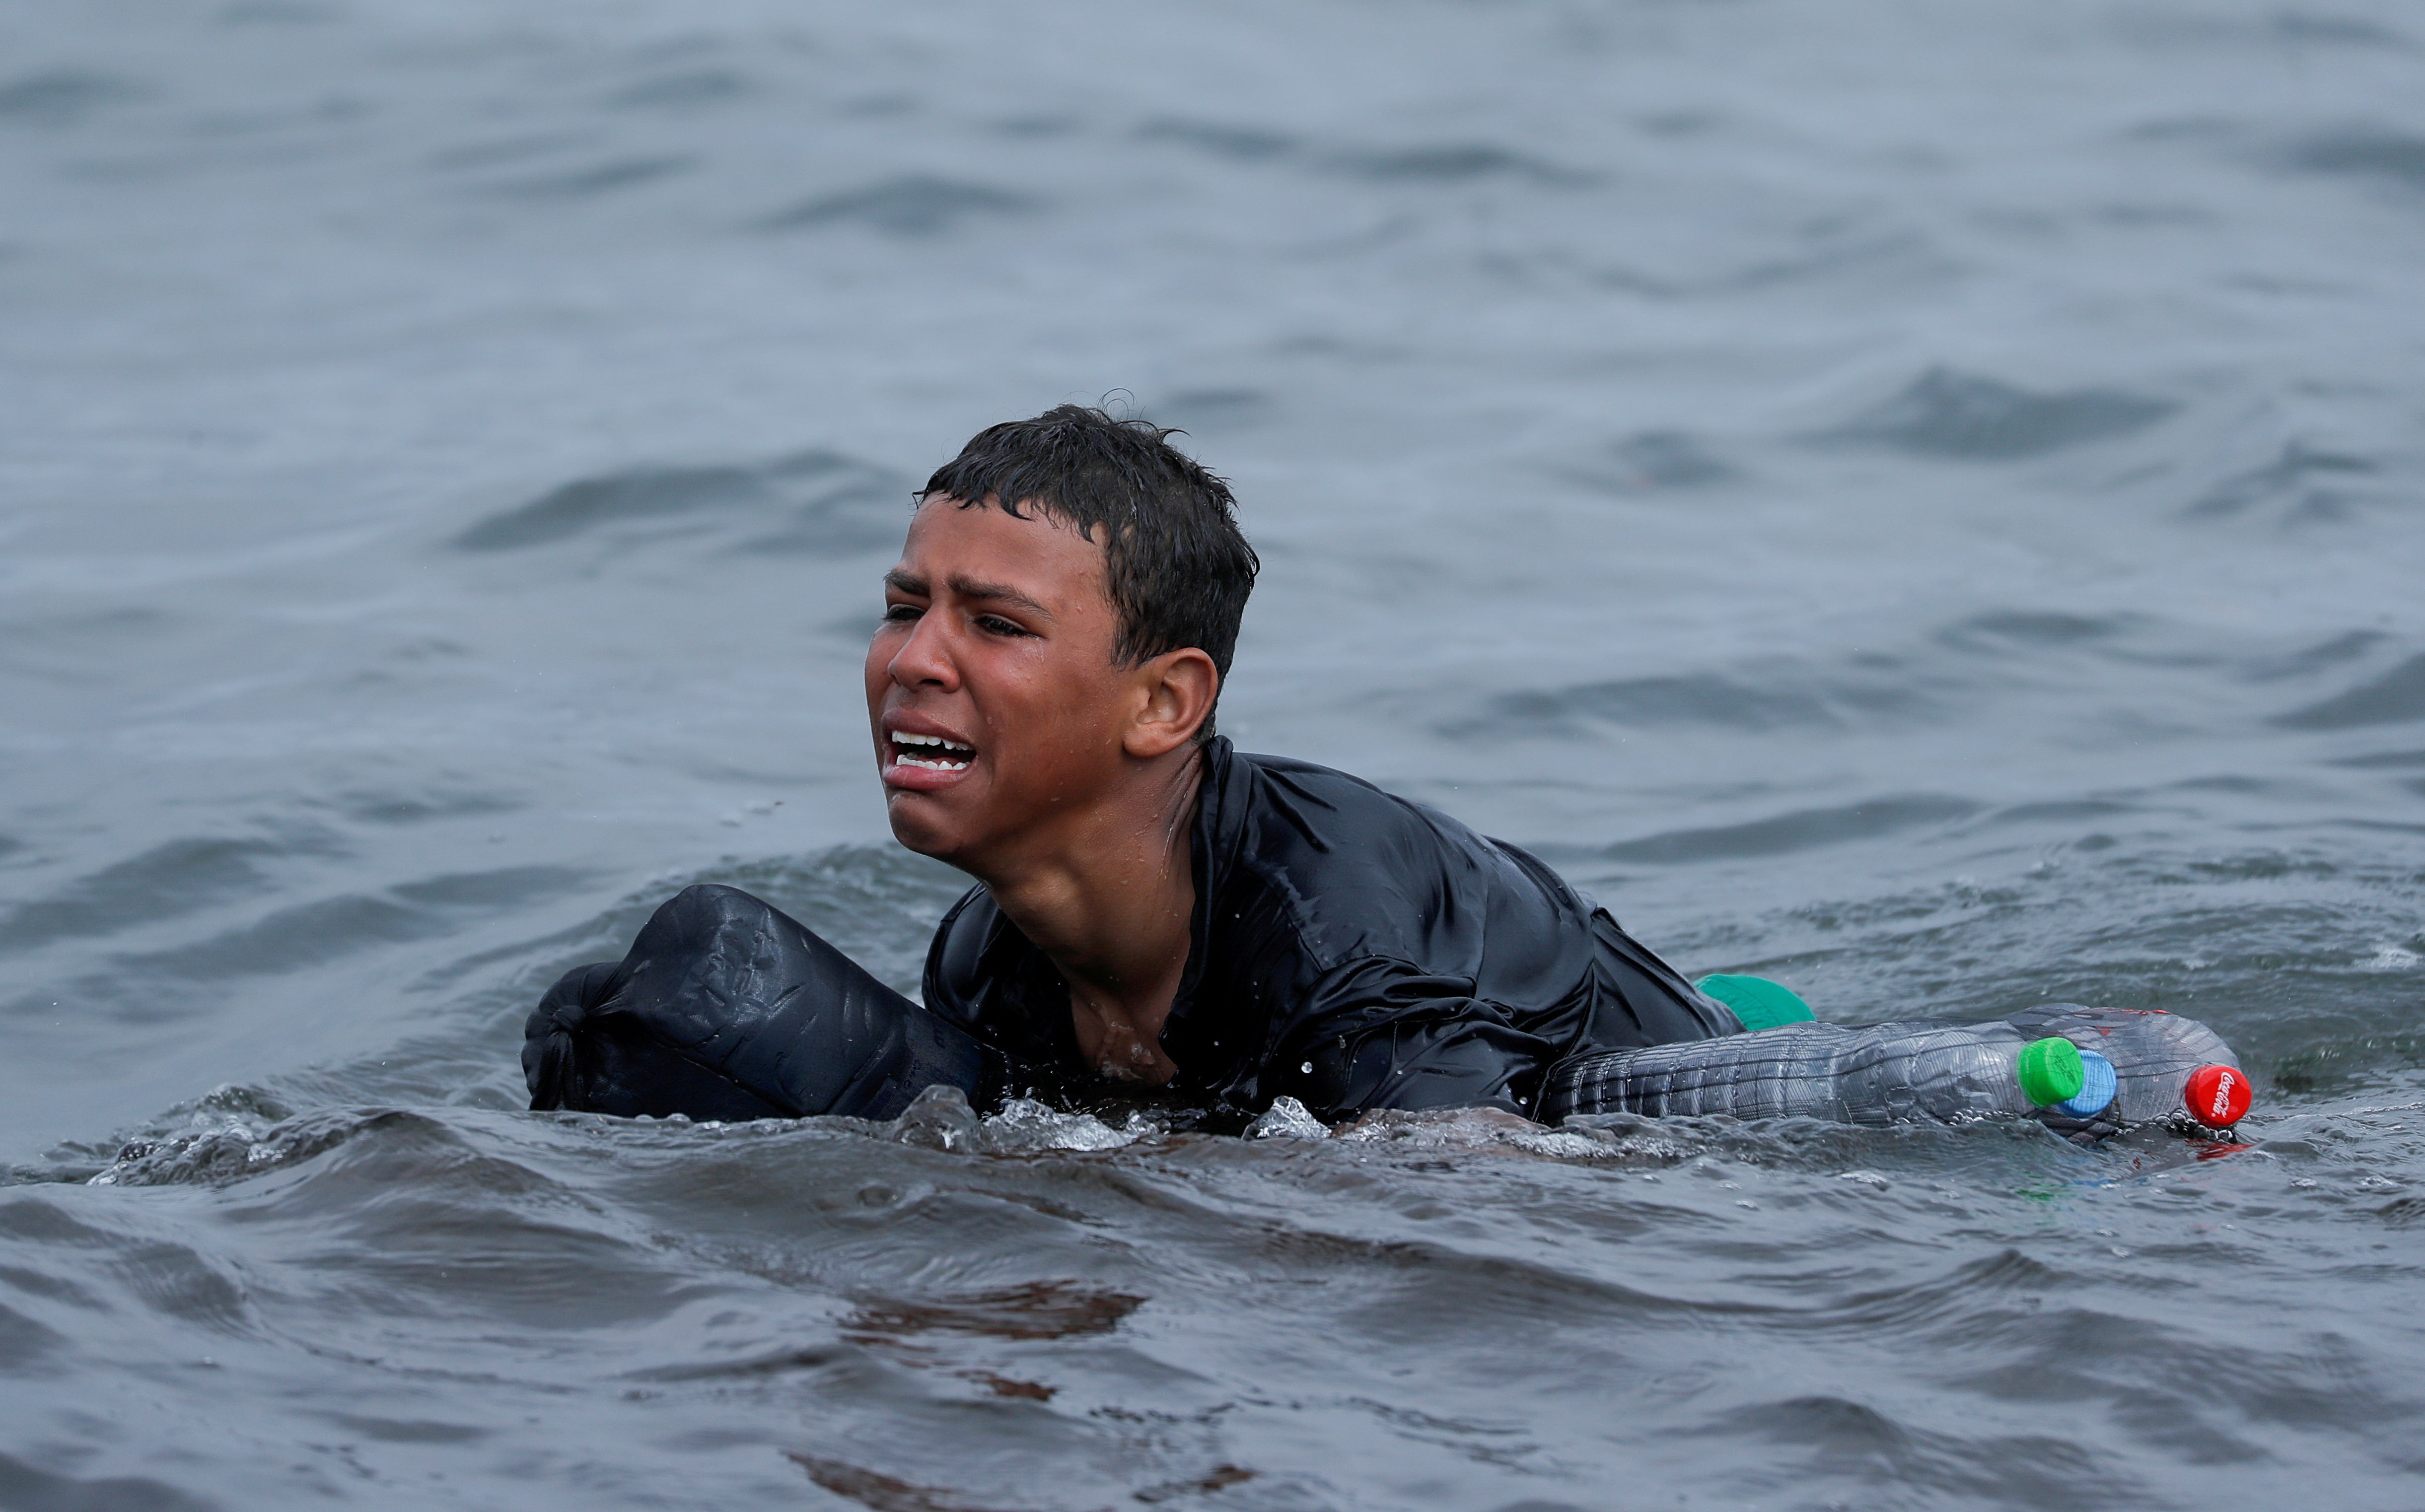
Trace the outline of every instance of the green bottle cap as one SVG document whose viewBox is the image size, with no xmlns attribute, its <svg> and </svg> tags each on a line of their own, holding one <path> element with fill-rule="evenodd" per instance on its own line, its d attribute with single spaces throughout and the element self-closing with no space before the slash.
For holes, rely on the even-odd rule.
<svg viewBox="0 0 2425 1512">
<path fill-rule="evenodd" d="M 1702 978 L 1694 984 L 1697 990 L 1726 1005 L 1742 1022 L 1745 1030 L 1754 1032 L 1791 1024 L 1815 1021 L 1815 1013 L 1800 997 L 1780 984 L 1756 976 L 1714 974 Z"/>
<path fill-rule="evenodd" d="M 2018 1084 L 2032 1106 L 2039 1106 L 2065 1102 L 2080 1095 L 2085 1084 L 2085 1069 L 2080 1050 L 2067 1038 L 2047 1037 L 2029 1043 L 2020 1052 L 2015 1068 Z"/>
</svg>

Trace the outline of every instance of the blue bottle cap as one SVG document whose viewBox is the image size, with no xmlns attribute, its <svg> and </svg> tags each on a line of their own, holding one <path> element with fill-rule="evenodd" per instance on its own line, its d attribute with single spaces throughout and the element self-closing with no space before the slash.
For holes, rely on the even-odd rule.
<svg viewBox="0 0 2425 1512">
<path fill-rule="evenodd" d="M 2077 1095 L 2057 1105 L 2056 1109 L 2066 1116 L 2086 1119 L 2103 1111 L 2114 1101 L 2118 1089 L 2117 1074 L 2111 1061 L 2096 1051 L 2082 1049 L 2080 1054 L 2083 1074 L 2082 1089 Z"/>
</svg>

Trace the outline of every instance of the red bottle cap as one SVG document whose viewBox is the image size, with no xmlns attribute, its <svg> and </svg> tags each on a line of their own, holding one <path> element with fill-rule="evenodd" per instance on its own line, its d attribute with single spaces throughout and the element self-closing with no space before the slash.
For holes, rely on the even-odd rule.
<svg viewBox="0 0 2425 1512">
<path fill-rule="evenodd" d="M 2253 1095 L 2246 1074 L 2235 1067 L 2211 1063 L 2191 1073 L 2182 1096 L 2188 1113 L 2201 1124 L 2221 1130 L 2236 1124 L 2249 1110 Z"/>
</svg>

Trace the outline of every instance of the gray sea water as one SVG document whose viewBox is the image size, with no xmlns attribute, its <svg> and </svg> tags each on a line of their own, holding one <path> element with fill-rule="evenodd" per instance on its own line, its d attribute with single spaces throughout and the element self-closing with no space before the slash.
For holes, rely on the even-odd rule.
<svg viewBox="0 0 2425 1512">
<path fill-rule="evenodd" d="M 313 1507 L 1052 1509 L 2425 1507 L 2425 15 L 2393 0 L 1609 0 L 850 6 L 748 0 L 22 0 L 0 8 L 0 1506 L 21 1512 Z M 2236 1154 L 2150 1132 L 2083 1151 L 2030 1127 L 1874 1130 L 1623 1121 L 1553 1135 L 1400 1119 L 1340 1138 L 1243 1141 L 1045 1109 L 722 1128 L 521 1112 L 520 1021 L 559 971 L 618 953 L 654 903 L 696 879 L 759 890 L 907 986 L 956 879 L 887 839 L 854 678 L 911 486 L 981 424 L 1106 395 L 1171 424 L 1236 485 L 1265 567 L 1222 718 L 1244 746 L 1339 764 L 1541 851 L 1683 969 L 1773 975 L 1837 1020 L 1992 1015 L 2048 998 L 2189 1012 L 2234 1042 L 2260 1086 Z"/>
</svg>

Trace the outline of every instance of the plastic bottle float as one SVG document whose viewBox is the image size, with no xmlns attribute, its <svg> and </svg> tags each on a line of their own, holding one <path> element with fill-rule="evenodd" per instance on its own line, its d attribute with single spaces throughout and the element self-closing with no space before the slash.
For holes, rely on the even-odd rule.
<svg viewBox="0 0 2425 1512">
<path fill-rule="evenodd" d="M 1553 1123 L 1568 1114 L 1628 1112 L 1652 1116 L 1724 1114 L 1744 1119 L 1801 1116 L 1863 1125 L 1959 1121 L 1993 1113 L 2032 1116 L 2064 1133 L 2100 1136 L 2132 1124 L 2182 1116 L 2209 1130 L 2228 1130 L 2252 1104 L 2250 1083 L 2226 1042 L 2202 1023 L 2161 1011 L 2050 1004 L 1983 1023 L 1905 1022 L 1853 1027 L 1818 1023 L 1807 1005 L 1782 985 L 1751 976 L 1712 976 L 1695 985 L 1745 1023 L 1742 1035 L 1573 1058 L 1553 1069 L 1542 1097 L 1542 1117 Z"/>
</svg>

